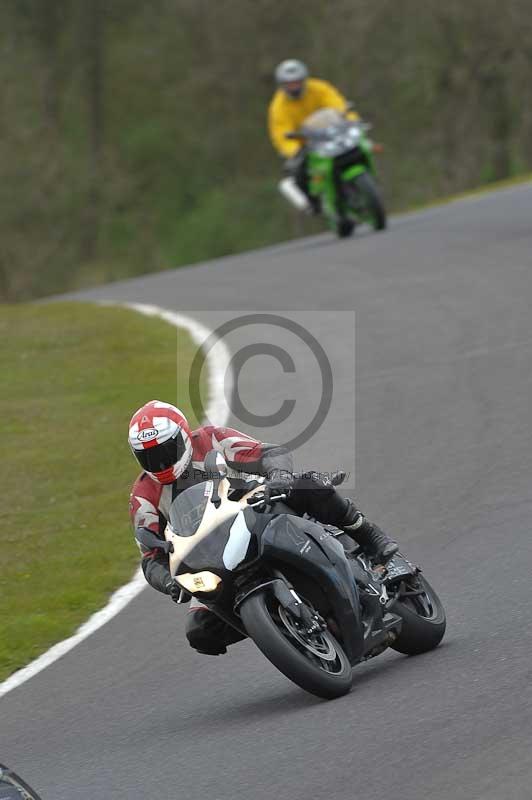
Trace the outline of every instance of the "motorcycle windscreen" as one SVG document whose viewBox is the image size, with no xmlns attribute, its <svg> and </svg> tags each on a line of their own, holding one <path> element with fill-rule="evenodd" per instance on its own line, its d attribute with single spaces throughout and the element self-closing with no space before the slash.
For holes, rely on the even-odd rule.
<svg viewBox="0 0 532 800">
<path fill-rule="evenodd" d="M 240 507 L 225 509 L 225 505 L 218 511 L 210 502 L 213 486 L 211 480 L 191 487 L 180 493 L 171 506 L 169 516 L 170 525 L 177 538 L 173 538 L 174 551 L 171 557 L 171 562 L 178 562 L 177 573 L 189 571 L 214 570 L 222 575 L 227 568 L 232 569 L 233 563 L 226 558 L 226 548 L 230 541 L 234 543 L 240 534 L 238 526 L 234 526 Z M 234 548 L 232 545 L 229 549 L 229 555 Z"/>
<path fill-rule="evenodd" d="M 169 514 L 169 521 L 172 528 L 179 536 L 187 537 L 195 534 L 201 523 L 212 489 L 212 481 L 207 481 L 191 487 L 180 493 L 172 503 Z"/>
<path fill-rule="evenodd" d="M 346 124 L 346 120 L 342 113 L 336 109 L 330 108 L 324 108 L 316 111 L 311 114 L 304 119 L 303 127 L 313 130 L 321 130 L 332 127 L 338 127 Z"/>
</svg>

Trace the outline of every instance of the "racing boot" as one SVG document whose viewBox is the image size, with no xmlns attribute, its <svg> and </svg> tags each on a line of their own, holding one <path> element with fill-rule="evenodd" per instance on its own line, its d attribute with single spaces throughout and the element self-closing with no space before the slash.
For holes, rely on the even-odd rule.
<svg viewBox="0 0 532 800">
<path fill-rule="evenodd" d="M 377 526 L 369 522 L 357 508 L 351 500 L 347 499 L 348 507 L 340 526 L 363 550 L 367 554 L 375 561 L 379 563 L 384 564 L 392 558 L 398 550 L 398 544 Z"/>
<path fill-rule="evenodd" d="M 315 216 L 319 216 L 321 212 L 321 200 L 320 196 L 311 195 L 307 191 L 307 196 L 309 201 L 310 207 L 310 211 L 311 215 Z"/>
</svg>

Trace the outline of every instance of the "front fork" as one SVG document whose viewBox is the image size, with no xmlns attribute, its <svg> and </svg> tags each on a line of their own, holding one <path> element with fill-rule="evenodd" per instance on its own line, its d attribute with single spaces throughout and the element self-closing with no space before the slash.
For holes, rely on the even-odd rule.
<svg viewBox="0 0 532 800">
<path fill-rule="evenodd" d="M 235 613 L 239 607 L 248 596 L 266 587 L 270 589 L 281 606 L 297 620 L 303 629 L 309 636 L 327 628 L 326 624 L 322 617 L 314 610 L 309 608 L 298 595 L 293 586 L 280 571 L 273 569 L 274 577 L 269 581 L 259 584 L 236 598 L 235 605 Z"/>
</svg>

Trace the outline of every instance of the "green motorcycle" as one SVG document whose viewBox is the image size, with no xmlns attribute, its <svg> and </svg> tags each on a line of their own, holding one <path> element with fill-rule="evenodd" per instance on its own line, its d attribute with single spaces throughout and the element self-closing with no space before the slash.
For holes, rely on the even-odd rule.
<svg viewBox="0 0 532 800">
<path fill-rule="evenodd" d="M 370 126 L 359 120 L 350 120 L 342 113 L 334 109 L 327 108 L 314 113 L 307 118 L 300 129 L 285 136 L 289 138 L 302 140 L 305 148 L 309 186 L 309 194 L 319 202 L 322 211 L 329 224 L 341 238 L 352 234 L 357 224 L 367 222 L 377 231 L 385 229 L 387 221 L 385 208 L 376 182 L 373 158 L 373 144 L 365 135 Z"/>
</svg>

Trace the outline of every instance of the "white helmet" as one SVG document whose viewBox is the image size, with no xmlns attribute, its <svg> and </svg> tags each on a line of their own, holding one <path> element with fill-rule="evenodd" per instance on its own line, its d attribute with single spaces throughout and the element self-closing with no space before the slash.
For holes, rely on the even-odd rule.
<svg viewBox="0 0 532 800">
<path fill-rule="evenodd" d="M 308 76 L 308 67 L 302 62 L 295 59 L 289 59 L 281 62 L 275 69 L 275 79 L 278 85 L 282 87 L 290 96 L 296 98 L 301 95 L 304 89 L 305 82 Z M 296 85 L 293 87 L 287 85 L 292 83 Z"/>
</svg>

